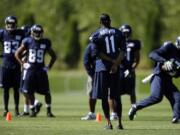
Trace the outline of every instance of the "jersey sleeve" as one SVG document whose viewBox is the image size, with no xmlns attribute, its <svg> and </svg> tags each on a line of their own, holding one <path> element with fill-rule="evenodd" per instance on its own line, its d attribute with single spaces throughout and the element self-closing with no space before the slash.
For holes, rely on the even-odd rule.
<svg viewBox="0 0 180 135">
<path fill-rule="evenodd" d="M 162 46 L 158 49 L 155 50 L 150 53 L 149 57 L 153 60 L 157 62 L 164 63 L 166 61 L 165 56 L 171 48 L 171 46 L 174 44 L 169 44 L 165 46 Z"/>
<path fill-rule="evenodd" d="M 141 50 L 141 42 L 139 40 L 135 40 L 135 45 L 136 45 L 135 49 L 137 50 Z"/>
<path fill-rule="evenodd" d="M 0 40 L 2 41 L 3 40 L 3 36 L 4 30 L 2 29 L 0 29 Z"/>
<path fill-rule="evenodd" d="M 24 38 L 22 41 L 22 43 L 27 50 L 29 43 L 29 38 Z"/>
</svg>

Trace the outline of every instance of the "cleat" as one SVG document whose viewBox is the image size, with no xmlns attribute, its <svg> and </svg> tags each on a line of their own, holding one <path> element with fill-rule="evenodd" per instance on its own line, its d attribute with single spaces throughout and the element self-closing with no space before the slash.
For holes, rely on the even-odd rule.
<svg viewBox="0 0 180 135">
<path fill-rule="evenodd" d="M 112 120 L 118 120 L 118 118 L 117 114 L 114 114 L 110 116 L 110 120 L 114 121 Z"/>
<path fill-rule="evenodd" d="M 51 113 L 47 113 L 47 117 L 52 117 L 50 118 L 55 117 L 52 113 Z"/>
<path fill-rule="evenodd" d="M 20 114 L 19 111 L 15 111 L 14 115 L 17 117 L 21 115 Z"/>
<path fill-rule="evenodd" d="M 118 124 L 117 129 L 122 130 L 124 129 L 122 125 L 123 124 L 119 125 Z"/>
<path fill-rule="evenodd" d="M 19 115 L 22 116 L 29 116 L 30 115 L 29 112 L 23 112 Z"/>
<path fill-rule="evenodd" d="M 132 120 L 134 119 L 134 115 L 136 114 L 137 109 L 136 105 L 133 105 L 130 109 L 128 113 L 129 119 Z"/>
<path fill-rule="evenodd" d="M 35 111 L 37 115 L 39 113 L 42 106 L 42 103 L 40 102 L 36 104 L 38 105 L 35 106 Z"/>
<path fill-rule="evenodd" d="M 4 111 L 3 113 L 3 117 L 7 117 L 6 116 L 8 112 L 9 111 Z"/>
<path fill-rule="evenodd" d="M 95 120 L 96 118 L 96 117 L 95 113 L 89 112 L 86 116 L 82 117 L 81 116 L 81 120 Z"/>
<path fill-rule="evenodd" d="M 180 119 L 179 119 L 175 117 L 175 118 L 172 119 L 172 123 L 175 124 L 176 124 L 180 123 Z"/>
<path fill-rule="evenodd" d="M 107 125 L 103 128 L 107 130 L 112 130 L 113 128 L 114 127 L 110 124 L 111 125 Z"/>
</svg>

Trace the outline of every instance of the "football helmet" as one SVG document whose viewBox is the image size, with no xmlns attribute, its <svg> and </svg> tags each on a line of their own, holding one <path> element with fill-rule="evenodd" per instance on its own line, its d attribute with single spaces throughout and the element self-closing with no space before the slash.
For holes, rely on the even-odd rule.
<svg viewBox="0 0 180 135">
<path fill-rule="evenodd" d="M 31 36 L 36 40 L 40 40 L 42 38 L 44 30 L 43 29 L 41 25 L 36 24 L 32 26 L 31 29 Z"/>
<path fill-rule="evenodd" d="M 178 36 L 176 40 L 176 43 L 175 44 L 178 49 L 180 49 L 180 36 Z"/>
<path fill-rule="evenodd" d="M 132 32 L 132 29 L 130 25 L 126 24 L 125 24 L 123 25 L 122 25 L 119 29 L 126 38 L 130 37 Z"/>
<path fill-rule="evenodd" d="M 17 27 L 17 18 L 14 16 L 9 16 L 5 18 L 5 26 L 6 30 L 11 31 L 15 30 Z"/>
<path fill-rule="evenodd" d="M 100 23 L 105 26 L 110 26 L 111 20 L 109 15 L 105 13 L 102 13 L 100 17 Z"/>
<path fill-rule="evenodd" d="M 28 25 L 25 25 L 21 26 L 21 28 L 25 33 L 26 35 L 30 35 L 31 27 Z"/>
</svg>

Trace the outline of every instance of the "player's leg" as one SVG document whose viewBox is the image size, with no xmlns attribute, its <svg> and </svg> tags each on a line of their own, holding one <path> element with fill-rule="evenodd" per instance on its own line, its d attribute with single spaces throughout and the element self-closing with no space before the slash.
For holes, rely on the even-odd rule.
<svg viewBox="0 0 180 135">
<path fill-rule="evenodd" d="M 152 80 L 151 83 L 151 92 L 150 96 L 140 101 L 130 108 L 128 115 L 129 115 L 129 119 L 132 120 L 134 119 L 134 116 L 138 110 L 145 108 L 158 103 L 162 101 L 163 96 L 162 85 L 162 81 L 163 81 L 161 77 L 162 76 L 155 75 Z"/>
<path fill-rule="evenodd" d="M 96 118 L 95 109 L 96 103 L 96 99 L 93 99 L 92 96 L 92 89 L 93 81 L 90 76 L 89 78 L 88 76 L 87 87 L 87 93 L 89 96 L 88 103 L 89 107 L 89 111 L 87 115 L 83 117 L 81 117 L 81 120 L 95 120 Z"/>
<path fill-rule="evenodd" d="M 113 99 L 114 105 L 118 118 L 118 127 L 116 128 L 120 129 L 123 129 L 122 122 L 122 105 L 121 100 L 119 94 L 119 74 L 118 72 L 114 74 L 111 74 L 110 77 L 110 98 Z"/>
<path fill-rule="evenodd" d="M 127 86 L 129 84 L 130 97 L 131 105 L 134 105 L 136 102 L 136 97 L 135 84 L 136 77 L 135 76 L 135 72 L 132 72 L 129 79 L 128 78 L 128 82 Z"/>
<path fill-rule="evenodd" d="M 169 80 L 165 85 L 165 92 L 164 92 L 166 97 L 170 103 L 173 113 L 173 116 L 172 123 L 179 123 L 180 121 L 180 95 L 179 91 L 176 86 L 172 83 L 172 80 Z"/>
<path fill-rule="evenodd" d="M 14 88 L 14 97 L 15 111 L 15 116 L 18 116 L 19 114 L 19 88 Z"/>
<path fill-rule="evenodd" d="M 7 116 L 6 115 L 9 110 L 8 111 L 9 98 L 9 88 L 4 88 L 3 91 L 3 95 L 4 107 L 4 111 L 3 116 Z"/>
<path fill-rule="evenodd" d="M 51 107 L 51 102 L 52 100 L 50 91 L 49 86 L 49 82 L 47 72 L 43 70 L 39 71 L 37 75 L 38 79 L 39 93 L 43 94 L 45 96 L 45 100 L 47 111 L 47 117 L 55 117 L 52 112 Z"/>
</svg>

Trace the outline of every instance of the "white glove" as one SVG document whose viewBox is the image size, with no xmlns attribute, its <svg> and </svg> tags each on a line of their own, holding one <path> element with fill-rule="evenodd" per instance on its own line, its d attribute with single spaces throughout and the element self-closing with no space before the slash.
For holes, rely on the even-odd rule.
<svg viewBox="0 0 180 135">
<path fill-rule="evenodd" d="M 30 64 L 28 63 L 24 63 L 23 66 L 24 69 L 26 69 L 30 68 Z"/>
<path fill-rule="evenodd" d="M 48 72 L 49 68 L 50 67 L 45 66 L 44 68 L 43 66 L 43 70 L 47 72 Z"/>
<path fill-rule="evenodd" d="M 169 61 L 166 61 L 163 66 L 163 69 L 167 71 L 169 71 L 173 69 L 173 62 Z"/>
<path fill-rule="evenodd" d="M 125 79 L 129 74 L 130 73 L 128 69 L 124 71 L 124 73 Z"/>
</svg>

